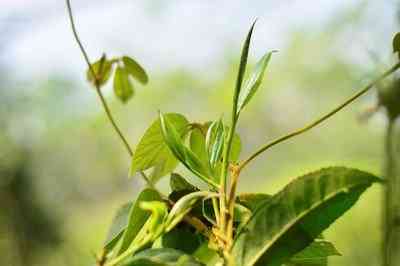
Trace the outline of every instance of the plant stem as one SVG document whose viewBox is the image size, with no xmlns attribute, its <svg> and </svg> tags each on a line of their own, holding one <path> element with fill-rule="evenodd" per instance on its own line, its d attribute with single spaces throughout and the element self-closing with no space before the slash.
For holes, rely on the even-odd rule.
<svg viewBox="0 0 400 266">
<path fill-rule="evenodd" d="M 114 129 L 117 133 L 119 137 L 122 141 L 131 157 L 134 154 L 127 140 L 122 133 L 121 129 L 117 125 L 112 115 L 105 99 L 100 89 L 99 81 L 98 76 L 95 72 L 91 64 L 87 53 L 79 37 L 76 29 L 72 11 L 70 0 L 66 0 L 67 8 L 73 34 L 78 45 L 84 57 L 85 61 L 88 66 L 89 70 L 94 78 L 95 82 L 94 82 L 96 90 L 106 114 Z"/>
<path fill-rule="evenodd" d="M 364 94 L 378 83 L 391 74 L 400 68 L 400 63 L 397 63 L 392 67 L 359 91 L 359 92 L 354 95 L 328 113 L 324 115 L 320 118 L 314 121 L 302 128 L 294 131 L 275 140 L 267 144 L 258 150 L 248 158 L 242 162 L 240 164 L 239 168 L 242 169 L 260 154 L 274 146 L 291 138 L 306 132 L 320 124 L 344 108 L 358 98 Z"/>
</svg>

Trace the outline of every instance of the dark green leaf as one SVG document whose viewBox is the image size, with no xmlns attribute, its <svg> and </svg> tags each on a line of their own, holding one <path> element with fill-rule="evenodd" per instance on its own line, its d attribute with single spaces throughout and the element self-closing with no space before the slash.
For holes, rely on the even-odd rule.
<svg viewBox="0 0 400 266">
<path fill-rule="evenodd" d="M 320 266 L 327 265 L 327 258 L 330 256 L 339 256 L 341 255 L 333 245 L 333 244 L 327 241 L 321 240 L 316 240 L 310 244 L 307 248 L 298 253 L 290 259 L 290 265 L 301 266 Z"/>
<path fill-rule="evenodd" d="M 115 72 L 114 81 L 114 85 L 113 83 L 115 95 L 124 103 L 125 103 L 132 97 L 134 93 L 134 89 L 127 72 L 124 68 L 118 66 Z"/>
<path fill-rule="evenodd" d="M 158 200 L 162 200 L 158 192 L 149 188 L 142 191 L 139 195 L 135 203 L 131 208 L 129 214 L 129 220 L 126 228 L 122 238 L 122 243 L 119 250 L 118 254 L 120 254 L 127 249 L 145 223 L 151 214 L 140 207 L 140 203 L 143 202 Z"/>
<path fill-rule="evenodd" d="M 270 52 L 269 52 L 262 57 L 258 63 L 257 63 L 253 72 L 249 78 L 245 83 L 242 90 L 241 90 L 238 102 L 237 111 L 238 115 L 244 107 L 251 99 L 259 87 L 261 83 L 266 69 L 270 60 L 271 56 L 274 51 Z"/>
<path fill-rule="evenodd" d="M 91 65 L 91 66 L 97 77 L 98 81 L 98 85 L 101 86 L 103 85 L 107 82 L 111 75 L 112 69 L 112 61 L 107 60 L 104 54 L 101 58 L 92 64 Z M 94 85 L 95 85 L 95 80 L 92 74 L 92 72 L 90 68 L 86 71 L 86 76 L 88 81 Z"/>
<path fill-rule="evenodd" d="M 113 220 L 106 239 L 105 244 L 105 249 L 106 253 L 110 252 L 115 246 L 118 242 L 118 241 L 121 237 L 128 223 L 129 215 L 130 210 L 132 206 L 132 202 L 130 202 L 123 205 L 123 206 L 119 208 Z"/>
<path fill-rule="evenodd" d="M 393 52 L 396 53 L 400 53 L 400 32 L 396 33 L 393 39 L 393 43 L 392 44 L 393 48 Z"/>
<path fill-rule="evenodd" d="M 257 208 L 250 220 L 238 234 L 235 240 L 233 250 L 237 265 L 249 266 L 254 265 L 265 265 L 274 266 L 283 264 L 291 257 L 306 247 L 331 224 L 353 206 L 363 192 L 374 182 L 379 182 L 378 178 L 368 173 L 357 170 L 340 167 L 332 167 L 315 172 L 296 179 L 279 192 Z"/>
<path fill-rule="evenodd" d="M 142 66 L 133 59 L 129 57 L 125 56 L 121 58 L 127 71 L 133 78 L 137 80 L 143 84 L 147 84 L 148 82 L 148 76 L 146 72 Z"/>
<path fill-rule="evenodd" d="M 187 228 L 175 228 L 171 231 L 161 236 L 161 247 L 166 248 L 172 248 L 190 254 L 194 253 L 199 247 L 202 241 L 201 236 L 192 232 Z"/>
<path fill-rule="evenodd" d="M 140 252 L 123 264 L 123 266 L 202 266 L 203 264 L 199 262 L 194 258 L 180 251 L 168 248 L 161 248 L 159 249 L 148 249 Z"/>
<path fill-rule="evenodd" d="M 259 205 L 264 203 L 264 201 L 269 200 L 271 197 L 271 195 L 259 193 L 247 193 L 245 194 L 241 194 L 237 196 L 237 202 L 242 205 L 246 207 L 252 211 L 255 211 Z"/>
<path fill-rule="evenodd" d="M 182 176 L 176 173 L 172 173 L 171 175 L 170 182 L 170 186 L 172 191 L 177 191 L 186 190 L 193 191 L 198 191 L 198 188 L 197 188 L 184 179 Z"/>
<path fill-rule="evenodd" d="M 158 181 L 162 177 L 168 174 L 174 170 L 178 163 L 175 157 L 171 152 L 164 140 L 163 134 L 161 128 L 160 119 L 156 119 L 146 131 L 136 148 L 136 149 L 132 158 L 131 169 L 131 175 L 138 171 L 143 171 L 153 167 L 155 168 L 150 178 L 154 182 Z M 173 124 L 176 130 L 183 139 L 186 135 L 188 124 L 187 119 L 182 115 L 174 113 L 165 114 L 171 124 Z"/>
<path fill-rule="evenodd" d="M 163 133 L 165 141 L 171 151 L 175 156 L 186 168 L 199 177 L 204 181 L 213 186 L 216 187 L 217 185 L 214 181 L 210 179 L 211 174 L 209 168 L 203 164 L 197 156 L 189 149 L 185 146 L 179 134 L 175 128 L 174 125 L 169 122 L 169 118 L 164 116 L 160 113 L 161 126 Z"/>
<path fill-rule="evenodd" d="M 248 33 L 242 49 L 239 68 L 235 87 L 234 96 L 234 101 L 233 105 L 237 110 L 237 107 L 238 101 L 242 86 L 243 79 L 246 71 L 249 50 L 251 39 L 251 38 L 255 24 L 255 20 Z"/>
</svg>

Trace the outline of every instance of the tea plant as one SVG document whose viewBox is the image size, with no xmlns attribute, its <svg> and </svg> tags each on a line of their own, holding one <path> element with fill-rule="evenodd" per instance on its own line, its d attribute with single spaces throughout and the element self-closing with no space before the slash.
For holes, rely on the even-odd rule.
<svg viewBox="0 0 400 266">
<path fill-rule="evenodd" d="M 322 237 L 323 231 L 355 204 L 363 192 L 374 183 L 378 183 L 382 180 L 367 172 L 345 167 L 327 167 L 297 178 L 276 194 L 237 194 L 237 187 L 241 173 L 260 155 L 276 145 L 312 129 L 344 108 L 400 67 L 398 63 L 336 108 L 304 127 L 268 143 L 241 161 L 240 153 L 242 144 L 236 131 L 240 116 L 259 88 L 274 51 L 267 52 L 258 62 L 247 80 L 245 75 L 249 50 L 254 24 L 250 28 L 242 49 L 236 83 L 233 93 L 231 115 L 229 124 L 218 118 L 203 122 L 193 121 L 178 113 L 159 113 L 158 118 L 153 121 L 133 151 L 117 125 L 102 94 L 101 87 L 114 75 L 113 85 L 116 96 L 125 103 L 133 94 L 132 78 L 144 84 L 148 81 L 147 73 L 137 62 L 127 56 L 109 59 L 104 55 L 92 65 L 76 32 L 70 2 L 66 0 L 73 32 L 88 65 L 87 77 L 94 86 L 109 119 L 132 158 L 130 175 L 139 173 L 147 183 L 147 187 L 140 192 L 136 200 L 125 204 L 118 211 L 112 224 L 103 249 L 97 258 L 97 266 L 190 265 L 227 265 L 231 266 L 270 265 L 327 265 L 328 256 L 340 255 L 333 245 Z M 192 176 L 200 179 L 208 188 L 201 190 L 187 181 L 185 174 L 176 173 L 177 164 L 182 164 Z M 156 189 L 156 183 L 162 178 L 170 178 L 171 193 L 166 195 Z"/>
</svg>

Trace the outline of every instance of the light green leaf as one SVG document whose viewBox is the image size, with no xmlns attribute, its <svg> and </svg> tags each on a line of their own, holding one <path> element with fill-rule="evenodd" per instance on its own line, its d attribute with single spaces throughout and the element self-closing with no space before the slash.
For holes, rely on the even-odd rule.
<svg viewBox="0 0 400 266">
<path fill-rule="evenodd" d="M 143 84 L 147 84 L 148 82 L 148 76 L 146 72 L 142 66 L 133 59 L 127 56 L 124 56 L 123 55 L 122 60 L 127 71 L 133 78 L 137 80 Z"/>
<path fill-rule="evenodd" d="M 114 88 L 114 92 L 117 97 L 124 103 L 125 103 L 133 96 L 134 92 L 134 88 L 129 78 L 127 71 L 123 68 L 118 66 L 115 72 L 114 81 L 114 85 L 113 83 Z"/>
<path fill-rule="evenodd" d="M 339 256 L 341 255 L 337 250 L 332 243 L 324 240 L 317 240 L 312 242 L 308 247 L 298 253 L 290 259 L 289 265 L 298 266 L 322 266 L 327 265 L 327 258 L 330 256 Z"/>
<path fill-rule="evenodd" d="M 112 69 L 112 65 L 113 61 L 111 61 L 107 60 L 106 56 L 104 54 L 100 59 L 93 63 L 91 66 L 96 75 L 99 82 L 97 85 L 102 86 L 107 82 L 111 75 Z M 86 72 L 86 76 L 88 81 L 92 84 L 95 85 L 95 80 L 92 73 L 91 69 L 89 68 Z"/>
<path fill-rule="evenodd" d="M 134 205 L 130 209 L 129 215 L 129 219 L 125 230 L 123 234 L 122 241 L 118 254 L 120 254 L 127 249 L 132 242 L 134 240 L 138 233 L 146 222 L 150 215 L 149 213 L 145 211 L 140 207 L 140 203 L 148 201 L 161 200 L 159 193 L 155 190 L 149 188 L 142 191 L 139 195 Z"/>
<path fill-rule="evenodd" d="M 254 265 L 265 265 L 274 266 L 283 264 L 291 257 L 306 247 L 338 218 L 354 205 L 360 196 L 371 184 L 380 180 L 371 174 L 357 170 L 341 167 L 330 167 L 298 178 L 291 183 L 256 209 L 248 223 L 244 227 L 236 236 L 233 248 L 233 252 L 237 265 L 249 266 Z"/>
<path fill-rule="evenodd" d="M 221 265 L 216 263 L 221 263 L 222 259 L 221 258 L 216 251 L 210 248 L 208 244 L 209 243 L 203 243 L 195 252 L 193 255 L 193 257 L 194 257 L 200 261 L 200 262 L 205 264 L 205 265 L 210 266 Z"/>
<path fill-rule="evenodd" d="M 132 158 L 131 169 L 131 176 L 138 171 L 143 171 L 154 167 L 154 170 L 150 177 L 151 181 L 155 182 L 175 169 L 178 163 L 177 159 L 175 157 L 171 152 L 164 140 L 163 134 L 161 128 L 160 119 L 156 119 L 146 131 L 136 148 L 136 149 Z M 179 135 L 183 138 L 186 136 L 188 124 L 187 120 L 183 115 L 175 113 L 170 113 L 164 115 L 175 128 Z"/>
<path fill-rule="evenodd" d="M 168 117 L 163 116 L 160 112 L 161 126 L 165 141 L 171 151 L 175 156 L 186 168 L 199 177 L 204 181 L 213 186 L 216 187 L 217 185 L 214 181 L 210 179 L 211 174 L 209 168 L 203 164 L 197 156 L 189 149 L 185 146 L 174 125 L 170 123 Z"/>
<path fill-rule="evenodd" d="M 163 248 L 159 249 L 148 249 L 138 253 L 133 257 L 123 264 L 123 266 L 202 266 L 203 264 L 199 262 L 194 258 L 180 251 L 169 248 Z"/>
<path fill-rule="evenodd" d="M 239 114 L 244 107 L 251 99 L 252 98 L 259 87 L 262 81 L 264 74 L 270 60 L 271 56 L 274 51 L 265 54 L 259 61 L 256 65 L 254 70 L 253 71 L 253 72 L 249 78 L 245 83 L 242 90 L 241 90 L 238 102 L 237 109 L 237 114 Z"/>
<path fill-rule="evenodd" d="M 205 163 L 208 162 L 208 158 L 207 153 L 205 147 L 205 137 L 201 129 L 196 127 L 192 129 L 190 137 L 190 148 L 196 155 L 201 161 Z"/>
<path fill-rule="evenodd" d="M 116 245 L 118 241 L 122 236 L 126 227 L 127 227 L 129 217 L 129 213 L 132 206 L 132 202 L 129 202 L 120 207 L 114 217 L 105 242 L 105 248 L 106 253 L 110 252 Z"/>
<path fill-rule="evenodd" d="M 215 168 L 217 163 L 220 161 L 223 149 L 223 147 L 225 139 L 225 135 L 224 126 L 221 119 L 220 121 L 214 122 L 212 123 L 209 128 L 207 132 L 206 141 L 207 150 L 209 159 L 210 167 Z"/>
</svg>

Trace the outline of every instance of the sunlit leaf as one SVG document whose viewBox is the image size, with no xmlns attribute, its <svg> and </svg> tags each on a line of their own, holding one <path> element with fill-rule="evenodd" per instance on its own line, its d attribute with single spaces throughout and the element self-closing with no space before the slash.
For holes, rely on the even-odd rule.
<svg viewBox="0 0 400 266">
<path fill-rule="evenodd" d="M 211 174 L 209 168 L 189 149 L 185 146 L 179 134 L 175 128 L 173 124 L 170 123 L 168 118 L 160 114 L 161 127 L 164 135 L 164 139 L 170 150 L 181 163 L 186 166 L 186 168 L 199 177 L 204 181 L 211 185 L 216 187 L 217 185 L 214 181 L 210 179 Z"/>
<path fill-rule="evenodd" d="M 233 252 L 237 265 L 249 266 L 254 265 L 265 265 L 274 266 L 283 264 L 291 257 L 305 248 L 332 223 L 354 205 L 360 196 L 372 183 L 381 181 L 376 177 L 363 171 L 341 167 L 332 167 L 315 172 L 296 179 L 275 195 L 258 207 L 249 221 L 237 235 L 234 243 Z"/>
<path fill-rule="evenodd" d="M 123 55 L 122 60 L 127 71 L 133 78 L 137 80 L 143 84 L 147 84 L 148 82 L 148 76 L 146 72 L 142 66 L 133 59 L 127 56 L 124 56 Z"/>
<path fill-rule="evenodd" d="M 138 171 L 143 171 L 154 167 L 154 170 L 150 177 L 153 182 L 157 181 L 162 177 L 172 172 L 177 166 L 178 162 L 174 155 L 173 155 L 165 142 L 161 128 L 160 119 L 156 119 L 146 131 L 136 148 L 136 149 L 132 158 L 131 167 L 131 175 Z M 170 113 L 164 115 L 172 125 L 173 124 L 176 130 L 182 139 L 186 136 L 188 124 L 187 120 L 183 115 L 175 113 Z"/>
<path fill-rule="evenodd" d="M 151 201 L 158 200 L 162 200 L 158 192 L 149 188 L 142 191 L 139 195 L 135 203 L 130 209 L 128 222 L 122 238 L 122 242 L 118 253 L 120 254 L 127 249 L 143 226 L 146 222 L 150 215 L 149 213 L 143 210 L 140 206 L 141 202 Z"/>
<path fill-rule="evenodd" d="M 237 113 L 240 113 L 241 111 L 244 107 L 251 99 L 252 98 L 262 82 L 263 77 L 266 69 L 271 58 L 271 56 L 274 51 L 270 52 L 269 52 L 262 57 L 256 65 L 252 73 L 249 78 L 245 83 L 240 93 L 240 94 L 237 107 Z"/>
<path fill-rule="evenodd" d="M 117 97 L 124 103 L 126 103 L 134 94 L 134 89 L 133 85 L 129 79 L 129 76 L 125 68 L 120 67 L 118 66 L 115 72 L 113 88 L 114 88 L 114 92 Z"/>
<path fill-rule="evenodd" d="M 95 73 L 98 81 L 98 86 L 102 86 L 107 82 L 111 75 L 112 69 L 112 61 L 107 60 L 106 56 L 104 54 L 101 58 L 92 64 L 91 64 L 92 71 L 91 68 L 87 69 L 86 74 L 87 80 L 94 85 L 95 85 L 95 80 L 93 76 L 92 69 Z"/>
<path fill-rule="evenodd" d="M 199 262 L 194 258 L 189 255 L 184 253 L 184 252 L 169 248 L 161 248 L 159 249 L 148 249 L 138 253 L 122 265 L 125 266 L 203 266 L 203 264 Z"/>
</svg>

